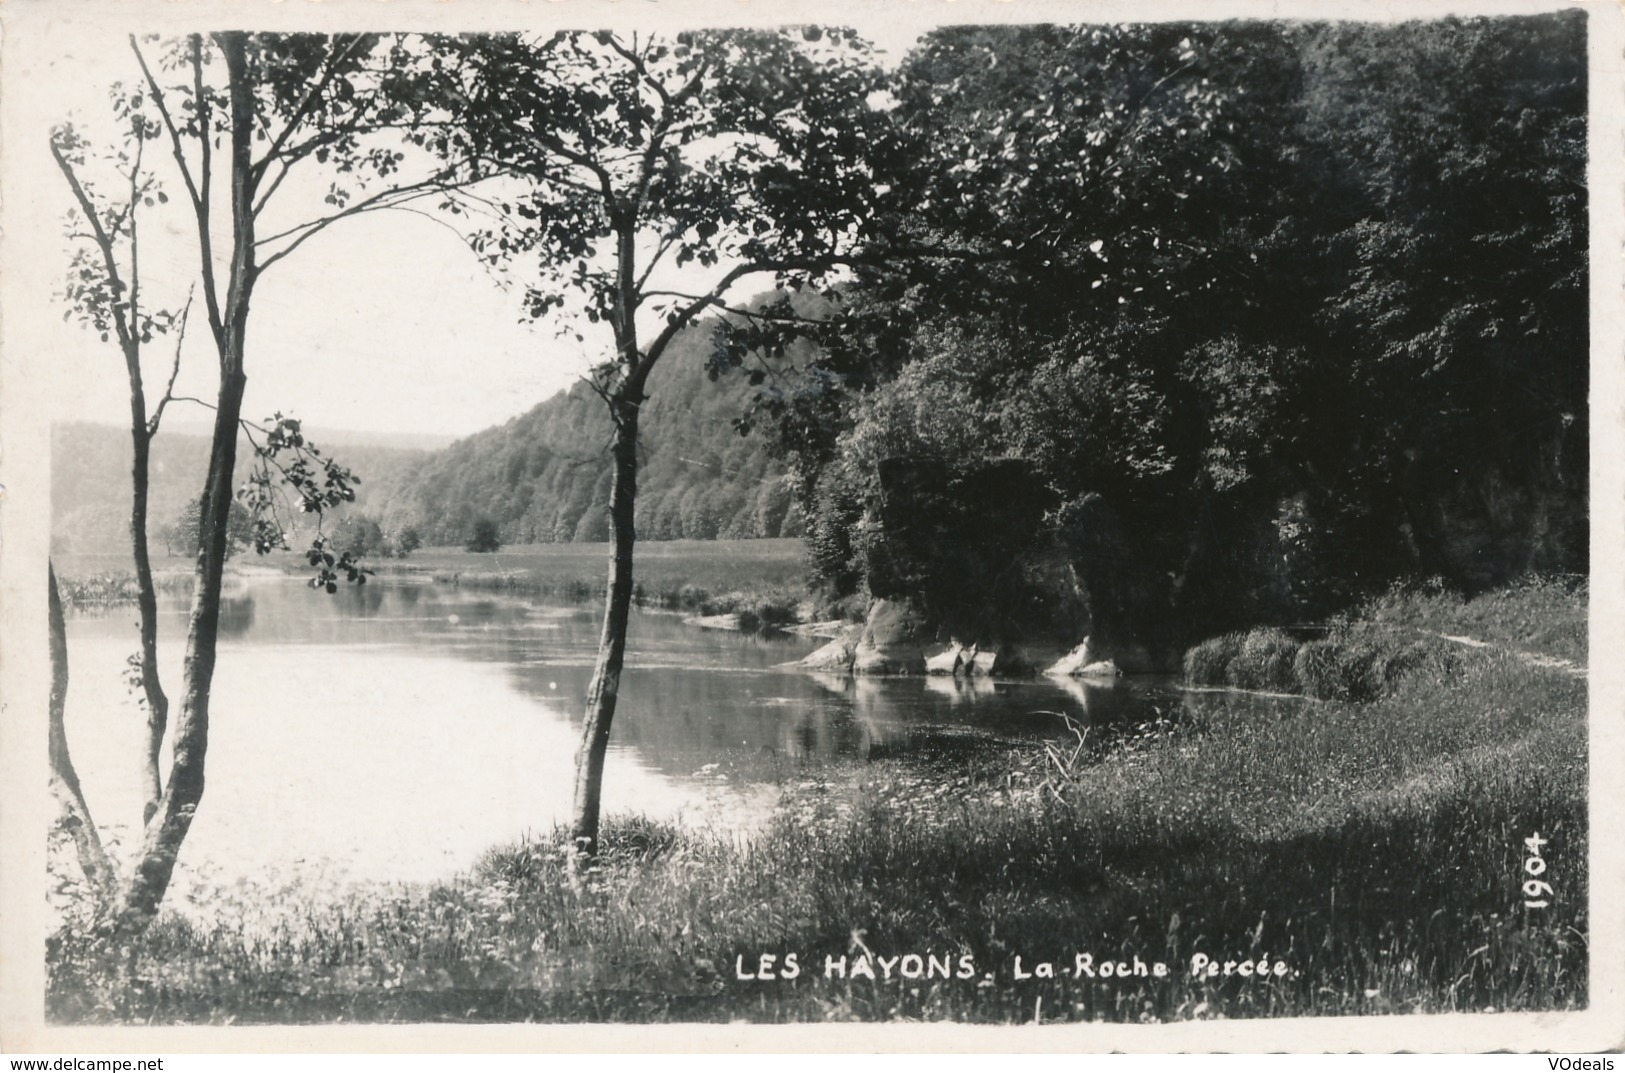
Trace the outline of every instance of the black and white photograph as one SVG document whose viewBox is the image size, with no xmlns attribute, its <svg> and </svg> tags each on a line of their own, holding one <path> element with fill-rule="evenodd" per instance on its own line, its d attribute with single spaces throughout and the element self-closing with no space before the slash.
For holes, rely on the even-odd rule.
<svg viewBox="0 0 1625 1073">
<path fill-rule="evenodd" d="M 1592 1051 L 1624 1046 L 1620 672 L 1608 663 L 1625 607 L 1621 264 L 1621 9 L 1601 2 L 1449 5 L 996 3 L 100 3 L 12 2 L 0 11 L 0 518 L 3 1050 L 54 1053 L 184 1048 L 279 1053 L 341 1026 L 365 1049 L 655 1049 L 938 1050 L 957 1045 L 1019 1050 Z"/>
</svg>

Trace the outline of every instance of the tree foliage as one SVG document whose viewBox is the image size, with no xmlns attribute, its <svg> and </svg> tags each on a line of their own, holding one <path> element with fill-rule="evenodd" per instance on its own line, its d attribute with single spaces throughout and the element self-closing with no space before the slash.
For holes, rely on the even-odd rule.
<svg viewBox="0 0 1625 1073">
<path fill-rule="evenodd" d="M 1440 21 L 1399 26 L 1279 24 L 954 28 L 929 36 L 904 64 L 894 89 L 911 167 L 888 176 L 892 257 L 842 294 L 851 310 L 805 393 L 770 409 L 780 441 L 798 459 L 818 563 L 836 592 L 873 584 L 877 548 L 890 565 L 909 557 L 922 584 L 967 568 L 883 524 L 888 459 L 949 465 L 955 496 L 973 495 L 964 478 L 1019 458 L 1048 486 L 1049 518 L 1003 560 L 1067 543 L 1089 604 L 1140 608 L 1121 629 L 1141 639 L 1171 621 L 1179 634 L 1255 618 L 1313 615 L 1400 574 L 1440 575 L 1469 587 L 1535 569 L 1584 567 L 1586 325 L 1584 16 Z"/>
<path fill-rule="evenodd" d="M 169 525 L 165 527 L 164 536 L 172 554 L 187 555 L 195 554 L 200 542 L 201 499 L 193 499 L 184 506 L 176 519 Z M 240 503 L 234 503 L 230 514 L 229 547 L 235 552 L 251 547 L 255 534 L 255 521 L 250 511 Z"/>
</svg>

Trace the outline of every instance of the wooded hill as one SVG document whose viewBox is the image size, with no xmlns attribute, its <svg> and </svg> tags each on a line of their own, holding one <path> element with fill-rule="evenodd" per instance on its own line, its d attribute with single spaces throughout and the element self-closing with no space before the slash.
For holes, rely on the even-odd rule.
<svg viewBox="0 0 1625 1073">
<path fill-rule="evenodd" d="M 131 439 L 127 428 L 87 422 L 65 422 L 52 428 L 52 544 L 55 555 L 108 555 L 129 553 Z M 164 430 L 152 442 L 148 538 L 159 555 L 166 549 L 165 529 L 177 523 L 188 503 L 200 495 L 207 466 L 209 437 L 183 430 Z M 353 512 L 368 512 L 377 489 L 399 483 L 431 453 L 427 447 L 401 445 L 423 441 L 423 437 L 308 430 L 313 441 L 361 475 Z M 240 440 L 235 482 L 239 488 L 248 475 L 253 452 Z"/>
<path fill-rule="evenodd" d="M 609 538 L 607 508 L 611 475 L 608 416 L 604 404 L 584 382 L 499 426 L 463 439 L 406 470 L 390 470 L 374 487 L 365 510 L 378 516 L 386 534 L 414 524 L 428 545 L 465 542 L 475 519 L 496 520 L 504 543 L 605 541 Z M 754 391 L 742 373 L 723 373 L 712 383 L 705 369 L 712 345 L 710 327 L 703 323 L 679 337 L 653 374 L 642 416 L 637 532 L 640 539 L 728 539 L 800 535 L 801 528 L 784 462 L 772 456 L 762 436 L 740 436 L 732 422 L 746 411 Z"/>
</svg>

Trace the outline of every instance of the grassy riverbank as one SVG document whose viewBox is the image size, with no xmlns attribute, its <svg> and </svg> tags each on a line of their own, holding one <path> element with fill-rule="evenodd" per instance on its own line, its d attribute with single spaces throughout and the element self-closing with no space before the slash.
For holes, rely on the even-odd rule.
<svg viewBox="0 0 1625 1073">
<path fill-rule="evenodd" d="M 227 1022 L 370 1020 L 799 1020 L 916 1018 L 985 1021 L 1166 1019 L 1577 1007 L 1586 1004 L 1586 691 L 1584 679 L 1501 648 L 1467 648 L 1449 678 L 1411 677 L 1373 703 L 1310 702 L 1297 709 L 1220 709 L 1203 724 L 1158 729 L 1073 758 L 1036 747 L 855 767 L 844 777 L 786 785 L 781 813 L 760 835 L 672 829 L 627 817 L 610 824 L 603 863 L 583 885 L 567 880 L 556 835 L 493 850 L 473 876 L 427 888 L 375 887 L 346 890 L 228 889 L 191 921 L 168 915 L 126 961 L 65 935 L 51 946 L 50 1016 L 59 1020 Z M 1553 894 L 1546 908 L 1524 908 L 1525 839 L 1539 832 Z M 739 966 L 757 976 L 763 954 L 796 954 L 796 980 L 740 979 Z M 1073 977 L 1078 953 L 1128 964 L 1127 978 Z M 906 954 L 953 974 L 903 979 Z M 1262 958 L 1272 967 L 1268 980 L 1221 972 Z M 1190 976 L 1197 954 L 1221 965 L 1220 977 Z M 1025 973 L 1054 962 L 1057 978 L 1016 978 L 1017 955 Z M 1583 620 L 1584 593 L 1570 591 L 1565 613 Z M 847 978 L 825 973 L 826 958 L 846 959 Z M 851 976 L 867 952 L 877 979 Z"/>
<path fill-rule="evenodd" d="M 641 542 L 635 554 L 635 599 L 640 605 L 709 615 L 737 613 L 758 624 L 779 625 L 792 621 L 804 595 L 805 555 L 800 540 L 766 540 Z M 494 553 L 474 553 L 452 548 L 425 548 L 408 559 L 370 564 L 382 574 L 426 575 L 437 582 L 512 593 L 530 598 L 578 601 L 600 599 L 606 594 L 609 545 L 602 543 L 513 546 Z"/>
</svg>

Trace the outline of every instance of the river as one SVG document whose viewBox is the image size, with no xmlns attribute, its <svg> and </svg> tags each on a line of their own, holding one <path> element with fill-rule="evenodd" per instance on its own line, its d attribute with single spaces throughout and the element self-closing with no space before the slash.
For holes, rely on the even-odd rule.
<svg viewBox="0 0 1625 1073">
<path fill-rule="evenodd" d="M 423 582 L 379 580 L 328 597 L 291 578 L 236 579 L 223 604 L 205 794 L 181 861 L 216 882 L 312 866 L 348 880 L 430 881 L 469 869 L 485 849 L 528 833 L 546 833 L 568 815 L 576 740 L 597 642 L 598 606 L 542 606 L 511 597 Z M 698 628 L 667 612 L 634 612 L 604 791 L 604 810 L 745 830 L 772 811 L 784 782 L 976 736 L 1012 741 L 1069 735 L 1061 712 L 1082 722 L 1134 724 L 1190 704 L 1170 683 L 962 682 L 945 678 L 855 679 L 783 668 L 823 642 L 790 636 L 766 638 Z M 141 811 L 137 763 L 145 719 L 125 678 L 125 659 L 138 648 L 133 606 L 69 618 L 68 737 L 94 817 L 128 846 Z M 168 595 L 160 604 L 165 686 L 177 697 L 188 598 Z"/>
</svg>

